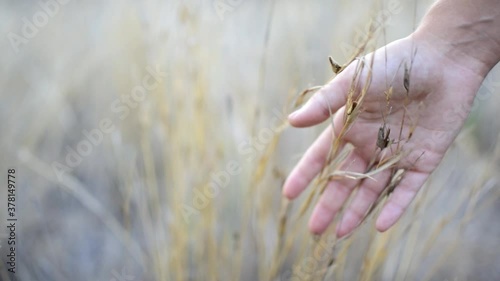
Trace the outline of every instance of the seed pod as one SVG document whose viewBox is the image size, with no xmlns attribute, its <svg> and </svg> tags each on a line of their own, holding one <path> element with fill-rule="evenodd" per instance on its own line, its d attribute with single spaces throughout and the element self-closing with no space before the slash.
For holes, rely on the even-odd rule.
<svg viewBox="0 0 500 281">
<path fill-rule="evenodd" d="M 334 61 L 332 57 L 330 55 L 329 57 L 329 61 L 331 65 L 332 69 L 332 71 L 336 74 L 340 73 L 343 69 L 343 67 Z"/>
<path fill-rule="evenodd" d="M 386 127 L 384 123 L 384 126 L 382 126 L 379 128 L 377 141 L 377 147 L 378 147 L 382 150 L 386 148 L 388 145 L 389 144 L 390 128 L 385 129 Z"/>
<path fill-rule="evenodd" d="M 349 106 L 349 108 L 347 110 L 347 115 L 351 115 L 352 113 L 356 108 L 358 103 L 356 102 L 358 101 L 353 101 L 351 106 Z"/>
<path fill-rule="evenodd" d="M 410 82 L 410 71 L 406 63 L 405 62 L 404 75 L 404 79 L 403 83 L 407 93 L 409 92 Z"/>
</svg>

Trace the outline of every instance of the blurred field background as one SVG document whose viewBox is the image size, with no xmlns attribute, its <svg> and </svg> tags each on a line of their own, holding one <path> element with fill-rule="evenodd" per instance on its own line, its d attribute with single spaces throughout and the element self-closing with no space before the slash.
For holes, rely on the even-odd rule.
<svg viewBox="0 0 500 281">
<path fill-rule="evenodd" d="M 432 1 L 264 1 L 66 1 L 31 36 L 14 47 L 12 33 L 23 35 L 24 18 L 30 21 L 43 9 L 37 1 L 4 1 L 0 5 L 0 52 L 1 180 L 5 183 L 7 167 L 16 167 L 18 228 L 17 274 L 6 273 L 6 189 L 0 188 L 0 251 L 1 255 L 0 280 L 350 280 L 500 280 L 500 181 L 500 120 L 496 117 L 500 100 L 500 72 L 494 69 L 481 89 L 466 127 L 403 219 L 386 234 L 376 233 L 371 219 L 346 240 L 333 243 L 333 228 L 322 237 L 312 237 L 307 230 L 308 213 L 298 217 L 299 201 L 288 205 L 280 195 L 284 178 L 322 128 L 294 129 L 286 127 L 284 116 L 291 111 L 291 102 L 302 89 L 327 82 L 332 76 L 327 59 L 329 54 L 342 63 L 348 59 L 345 46 L 353 45 L 371 20 L 393 2 L 401 6 L 400 12 L 390 15 L 385 26 L 385 38 L 379 36 L 376 47 L 410 34 Z M 104 119 L 109 121 L 101 140 L 89 146 L 81 161 L 59 178 L 53 167 L 55 162 L 65 164 L 69 151 L 83 148 L 87 133 L 99 130 Z M 144 87 L 144 78 L 156 73 L 155 85 L 140 94 L 140 101 L 128 103 L 125 98 Z M 218 182 L 218 191 L 208 188 Z"/>
</svg>

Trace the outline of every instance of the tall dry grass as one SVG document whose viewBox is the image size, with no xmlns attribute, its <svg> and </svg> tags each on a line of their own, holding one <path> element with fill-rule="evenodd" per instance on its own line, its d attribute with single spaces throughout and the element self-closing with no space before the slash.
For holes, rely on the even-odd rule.
<svg viewBox="0 0 500 281">
<path fill-rule="evenodd" d="M 302 89 L 323 83 L 333 76 L 327 57 L 331 55 L 343 64 L 357 54 L 345 46 L 361 46 L 352 42 L 368 42 L 361 54 L 411 32 L 429 3 L 401 3 L 402 12 L 390 16 L 389 24 L 363 35 L 387 4 L 376 1 L 367 5 L 365 1 L 296 1 L 240 2 L 218 18 L 213 2 L 189 1 L 164 2 L 152 0 L 141 2 L 126 1 L 119 3 L 93 1 L 68 3 L 16 54 L 7 39 L 1 42 L 0 84 L 2 101 L 1 167 L 18 169 L 18 271 L 14 277 L 0 267 L 0 280 L 494 280 L 499 278 L 498 226 L 500 142 L 498 136 L 500 124 L 494 117 L 499 99 L 497 87 L 500 77 L 494 70 L 481 90 L 467 126 L 401 221 L 385 234 L 375 232 L 372 219 L 378 207 L 351 236 L 338 242 L 333 233 L 335 222 L 323 236 L 313 237 L 306 228 L 310 208 L 328 177 L 337 171 L 345 152 L 332 150 L 328 167 L 298 202 L 287 202 L 281 195 L 281 186 L 291 168 L 321 128 L 302 130 L 290 129 L 284 116 L 308 97 L 298 95 Z M 86 132 L 100 127 L 101 120 L 109 118 L 116 130 L 103 134 L 102 140 L 77 166 L 59 179 L 52 166 L 55 161 L 64 163 L 69 149 L 76 149 Z M 1 34 L 20 31 L 23 16 L 29 18 L 41 8 L 34 3 L 1 4 Z M 121 99 L 142 83 L 151 67 L 166 73 L 145 96 L 144 100 L 130 105 Z M 115 103 L 128 108 L 127 115 L 112 108 Z M 5 200 L 1 200 L 1 222 L 5 222 Z M 346 119 L 346 126 L 355 121 L 355 113 Z M 6 190 L 0 189 L 0 198 L 6 198 Z M 5 260 L 4 238 L 0 252 Z"/>
</svg>

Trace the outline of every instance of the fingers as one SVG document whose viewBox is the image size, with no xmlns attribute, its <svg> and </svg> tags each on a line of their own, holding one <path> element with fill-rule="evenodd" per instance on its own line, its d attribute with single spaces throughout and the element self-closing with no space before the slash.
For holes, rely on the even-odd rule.
<svg viewBox="0 0 500 281">
<path fill-rule="evenodd" d="M 325 231 L 345 202 L 358 182 L 357 180 L 349 179 L 344 179 L 342 180 L 337 180 L 329 182 L 326 188 L 315 207 L 309 222 L 309 228 L 312 233 L 319 234 L 323 233 Z M 356 172 L 363 172 L 366 168 L 367 163 L 357 153 L 353 152 L 346 160 L 343 169 L 346 170 Z"/>
<path fill-rule="evenodd" d="M 415 197 L 418 191 L 427 179 L 430 174 L 414 171 L 408 171 L 405 175 L 401 182 L 395 189 L 382 210 L 376 222 L 376 229 L 382 232 L 387 230 L 396 223 Z"/>
<path fill-rule="evenodd" d="M 350 233 L 361 223 L 370 207 L 378 198 L 385 186 L 386 186 L 390 176 L 390 170 L 385 170 L 375 175 L 373 179 L 368 178 L 363 181 L 350 205 L 346 210 L 340 222 L 337 227 L 337 236 L 342 237 Z"/>
<path fill-rule="evenodd" d="M 292 126 L 299 127 L 308 127 L 319 123 L 325 120 L 330 116 L 330 112 L 334 113 L 346 103 L 346 96 L 350 83 L 349 79 L 344 79 L 346 70 L 323 87 L 301 108 L 290 115 L 289 120 Z"/>
<path fill-rule="evenodd" d="M 332 128 L 330 125 L 318 138 L 306 152 L 302 158 L 292 171 L 286 180 L 283 189 L 283 195 L 290 199 L 296 198 L 308 185 L 321 170 L 324 165 L 327 156 L 333 139 L 333 133 Z"/>
</svg>

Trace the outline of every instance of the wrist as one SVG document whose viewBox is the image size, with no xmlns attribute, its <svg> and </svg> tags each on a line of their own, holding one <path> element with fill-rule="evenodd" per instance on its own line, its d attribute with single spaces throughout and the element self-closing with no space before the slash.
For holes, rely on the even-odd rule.
<svg viewBox="0 0 500 281">
<path fill-rule="evenodd" d="M 460 67 L 480 76 L 484 77 L 497 63 L 500 59 L 500 33 L 497 32 L 500 27 L 500 19 L 497 15 L 497 3 L 492 7 L 491 3 L 478 3 L 481 2 L 488 2 L 487 0 L 477 1 L 475 5 L 459 1 L 450 1 L 442 0 L 432 7 L 417 30 L 412 35 L 413 39 L 427 46 L 448 62 L 454 63 L 456 67 Z"/>
</svg>

